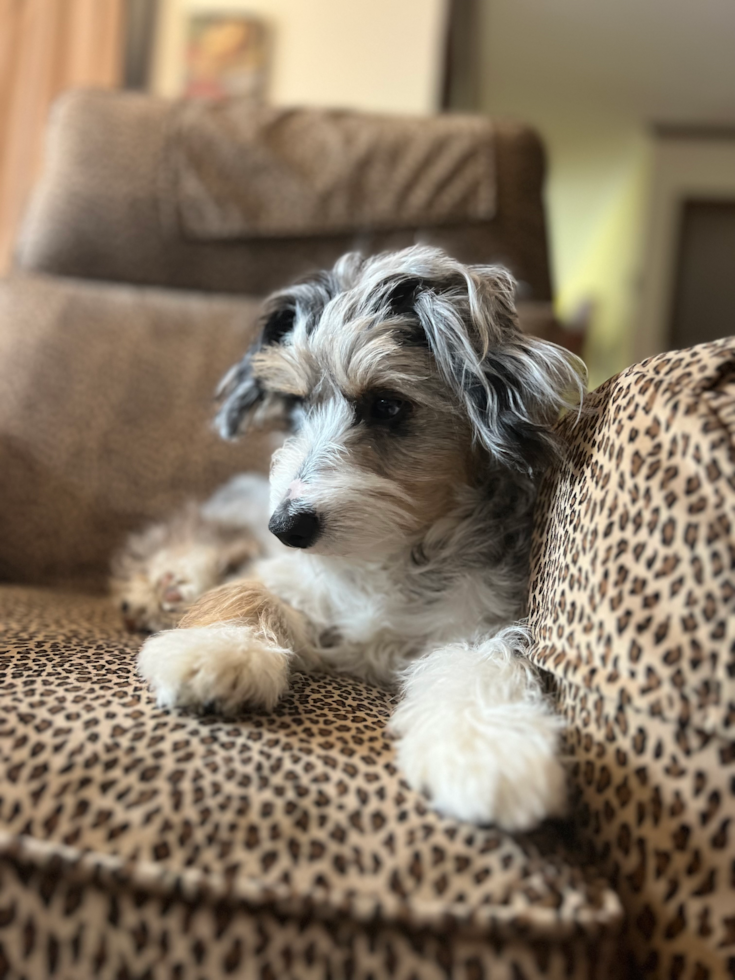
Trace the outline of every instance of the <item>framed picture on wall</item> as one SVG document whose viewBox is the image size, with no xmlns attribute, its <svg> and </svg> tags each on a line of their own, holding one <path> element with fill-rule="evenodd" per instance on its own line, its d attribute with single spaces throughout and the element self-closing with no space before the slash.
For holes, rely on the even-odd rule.
<svg viewBox="0 0 735 980">
<path fill-rule="evenodd" d="M 192 13 L 187 19 L 185 73 L 183 92 L 185 97 L 215 99 L 230 96 L 248 97 L 255 102 L 262 102 L 264 98 L 268 58 L 266 25 L 259 18 L 248 15 Z"/>
</svg>

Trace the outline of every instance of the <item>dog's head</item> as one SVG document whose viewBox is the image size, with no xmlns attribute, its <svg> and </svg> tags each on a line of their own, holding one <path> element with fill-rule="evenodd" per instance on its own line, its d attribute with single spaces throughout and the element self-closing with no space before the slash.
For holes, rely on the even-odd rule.
<svg viewBox="0 0 735 980">
<path fill-rule="evenodd" d="M 552 427 L 563 410 L 579 403 L 585 382 L 583 364 L 565 350 L 520 333 L 514 307 L 514 280 L 500 267 L 462 265 L 437 249 L 419 246 L 366 259 L 356 254 L 345 255 L 333 269 L 271 296 L 266 305 L 260 338 L 221 383 L 218 427 L 223 436 L 231 439 L 250 425 L 277 420 L 292 432 L 274 456 L 271 471 L 272 505 L 271 530 L 286 544 L 325 554 L 380 557 L 416 541 L 455 504 L 464 489 L 491 479 L 494 470 L 514 471 L 521 482 L 535 481 L 557 450 Z"/>
</svg>

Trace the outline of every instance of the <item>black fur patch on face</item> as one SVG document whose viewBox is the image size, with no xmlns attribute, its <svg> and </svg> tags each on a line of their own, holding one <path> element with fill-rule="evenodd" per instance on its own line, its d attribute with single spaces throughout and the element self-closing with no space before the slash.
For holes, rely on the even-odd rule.
<svg viewBox="0 0 735 980">
<path fill-rule="evenodd" d="M 227 374 L 216 394 L 221 406 L 216 417 L 216 425 L 222 437 L 226 439 L 233 439 L 237 435 L 241 420 L 263 400 L 264 392 L 260 382 L 253 376 L 250 352 Z"/>
<path fill-rule="evenodd" d="M 408 322 L 403 325 L 400 330 L 399 335 L 401 345 L 406 347 L 413 348 L 429 349 L 429 343 L 425 332 L 417 318 L 415 322 Z"/>
<path fill-rule="evenodd" d="M 419 277 L 405 277 L 396 281 L 387 294 L 386 301 L 391 313 L 396 316 L 404 316 L 414 312 L 416 297 L 419 291 L 429 285 Z"/>
<path fill-rule="evenodd" d="M 340 286 L 331 272 L 321 271 L 304 278 L 303 284 L 312 287 L 312 294 L 307 307 L 310 313 L 306 323 L 306 333 L 309 337 L 316 328 L 327 304 L 340 292 Z M 313 306 L 313 314 L 311 309 Z"/>
<path fill-rule="evenodd" d="M 252 373 L 252 356 L 264 348 L 281 344 L 294 328 L 297 315 L 304 319 L 307 333 L 313 332 L 327 303 L 339 292 L 339 284 L 330 272 L 320 272 L 306 277 L 289 289 L 276 294 L 267 301 L 258 338 L 240 362 L 227 374 L 218 391 L 219 411 L 216 417 L 216 424 L 223 438 L 232 439 L 238 435 L 249 416 L 253 414 L 269 393 Z M 292 421 L 298 408 L 293 399 L 281 397 L 283 419 Z M 270 393 L 272 404 L 276 393 Z"/>
<path fill-rule="evenodd" d="M 400 342 L 403 346 L 412 347 L 428 348 L 428 343 L 426 335 L 415 313 L 416 298 L 421 290 L 429 287 L 427 281 L 419 277 L 406 277 L 399 280 L 392 285 L 387 293 L 386 302 L 392 316 L 399 317 L 403 320 L 400 329 Z"/>
<path fill-rule="evenodd" d="M 280 343 L 283 339 L 293 328 L 296 312 L 294 307 L 288 306 L 277 310 L 268 317 L 265 321 L 262 331 L 260 343 L 264 346 L 269 345 L 274 345 Z"/>
</svg>

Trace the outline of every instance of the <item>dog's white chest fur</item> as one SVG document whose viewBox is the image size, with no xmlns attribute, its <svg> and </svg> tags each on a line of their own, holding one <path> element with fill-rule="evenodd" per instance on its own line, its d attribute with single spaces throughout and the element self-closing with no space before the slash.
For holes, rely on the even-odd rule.
<svg viewBox="0 0 735 980">
<path fill-rule="evenodd" d="M 474 634 L 491 635 L 498 628 L 497 597 L 482 576 L 467 573 L 451 577 L 445 589 L 434 594 L 428 603 L 426 583 L 422 582 L 422 571 L 411 566 L 409 559 L 392 563 L 347 560 L 290 551 L 256 563 L 255 572 L 265 585 L 295 608 L 307 613 L 316 628 L 323 655 L 334 668 L 384 683 L 394 680 L 396 669 L 433 645 L 466 639 Z"/>
</svg>

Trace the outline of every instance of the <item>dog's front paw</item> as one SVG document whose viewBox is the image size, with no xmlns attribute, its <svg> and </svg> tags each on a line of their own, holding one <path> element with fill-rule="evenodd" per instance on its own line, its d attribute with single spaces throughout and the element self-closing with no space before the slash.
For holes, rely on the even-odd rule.
<svg viewBox="0 0 735 980">
<path fill-rule="evenodd" d="M 400 705 L 391 723 L 391 729 L 400 739 L 397 750 L 398 762 L 411 785 L 427 794 L 438 811 L 450 817 L 481 824 L 493 823 L 509 831 L 529 830 L 547 817 L 563 815 L 566 804 L 566 781 L 564 769 L 557 756 L 558 721 L 535 706 L 513 706 L 516 710 L 510 713 L 499 709 L 495 717 L 491 711 L 479 719 L 471 713 L 434 712 L 431 717 L 418 718 L 415 711 Z"/>
<path fill-rule="evenodd" d="M 170 630 L 149 638 L 142 647 L 138 663 L 138 671 L 149 683 L 161 707 L 188 706 L 213 709 L 224 714 L 231 714 L 244 706 L 272 708 L 287 688 L 290 655 L 288 651 L 266 640 L 248 627 L 230 624 Z"/>
</svg>

